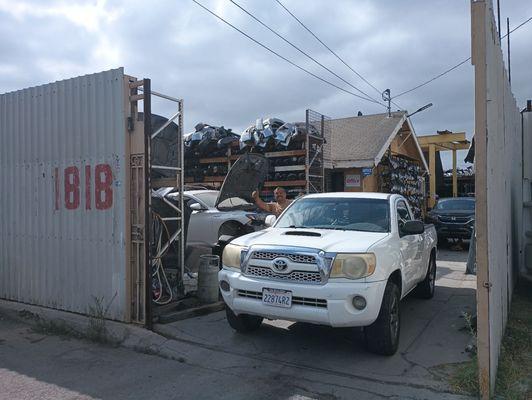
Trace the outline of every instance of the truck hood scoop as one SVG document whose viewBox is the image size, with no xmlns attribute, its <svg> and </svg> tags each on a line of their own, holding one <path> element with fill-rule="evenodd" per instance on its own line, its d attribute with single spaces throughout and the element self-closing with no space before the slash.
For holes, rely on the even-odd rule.
<svg viewBox="0 0 532 400">
<path fill-rule="evenodd" d="M 285 232 L 285 235 L 300 236 L 306 236 L 317 237 L 321 237 L 321 234 L 317 232 L 305 231 L 289 231 Z"/>
</svg>

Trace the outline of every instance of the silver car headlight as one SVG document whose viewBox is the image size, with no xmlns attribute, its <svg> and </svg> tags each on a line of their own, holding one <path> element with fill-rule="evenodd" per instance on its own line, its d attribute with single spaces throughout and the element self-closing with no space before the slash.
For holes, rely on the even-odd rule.
<svg viewBox="0 0 532 400">
<path fill-rule="evenodd" d="M 233 244 L 229 244 L 225 246 L 222 257 L 222 264 L 227 267 L 232 268 L 240 269 L 241 265 L 244 247 L 237 245 Z"/>
<path fill-rule="evenodd" d="M 332 278 L 337 278 L 360 279 L 371 275 L 374 273 L 376 266 L 376 258 L 374 253 L 343 253 L 341 254 L 337 254 L 334 260 L 330 276 Z"/>
</svg>

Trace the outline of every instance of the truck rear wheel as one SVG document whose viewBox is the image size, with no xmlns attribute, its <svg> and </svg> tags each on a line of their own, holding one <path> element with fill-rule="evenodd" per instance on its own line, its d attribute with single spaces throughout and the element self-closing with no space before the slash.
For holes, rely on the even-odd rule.
<svg viewBox="0 0 532 400">
<path fill-rule="evenodd" d="M 257 330 L 261 326 L 263 319 L 262 317 L 244 314 L 236 315 L 226 304 L 226 314 L 227 320 L 230 326 L 235 330 L 240 333 L 246 333 L 251 332 Z"/>
<path fill-rule="evenodd" d="M 415 289 L 414 293 L 417 297 L 425 299 L 430 299 L 434 296 L 436 275 L 436 258 L 434 254 L 431 255 L 428 268 L 426 276 L 423 281 L 420 282 Z"/>
<path fill-rule="evenodd" d="M 374 353 L 382 355 L 392 355 L 396 353 L 398 347 L 400 334 L 400 291 L 398 286 L 392 281 L 388 281 L 385 289 L 380 311 L 376 321 L 372 324 L 364 328 L 365 343 L 368 350 Z"/>
</svg>

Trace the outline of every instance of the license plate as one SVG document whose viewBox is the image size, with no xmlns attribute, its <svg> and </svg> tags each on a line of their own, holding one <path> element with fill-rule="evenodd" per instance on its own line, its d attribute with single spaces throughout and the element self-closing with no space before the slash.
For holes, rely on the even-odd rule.
<svg viewBox="0 0 532 400">
<path fill-rule="evenodd" d="M 292 292 L 283 290 L 275 289 L 264 288 L 262 294 L 262 303 L 266 305 L 278 307 L 289 308 L 291 307 L 292 299 Z"/>
</svg>

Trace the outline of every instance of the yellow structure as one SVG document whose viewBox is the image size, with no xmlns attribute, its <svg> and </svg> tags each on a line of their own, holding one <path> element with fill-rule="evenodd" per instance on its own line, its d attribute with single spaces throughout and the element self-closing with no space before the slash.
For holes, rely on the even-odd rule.
<svg viewBox="0 0 532 400">
<path fill-rule="evenodd" d="M 427 151 L 429 155 L 429 164 L 430 182 L 429 186 L 430 194 L 428 206 L 432 208 L 435 204 L 436 184 L 436 176 L 435 172 L 436 156 L 436 151 L 452 151 L 452 181 L 453 197 L 457 197 L 457 170 L 456 166 L 457 162 L 456 154 L 457 150 L 468 150 L 470 146 L 470 142 L 465 138 L 465 132 L 455 133 L 448 131 L 442 131 L 435 135 L 418 136 L 418 141 L 423 151 Z"/>
</svg>

